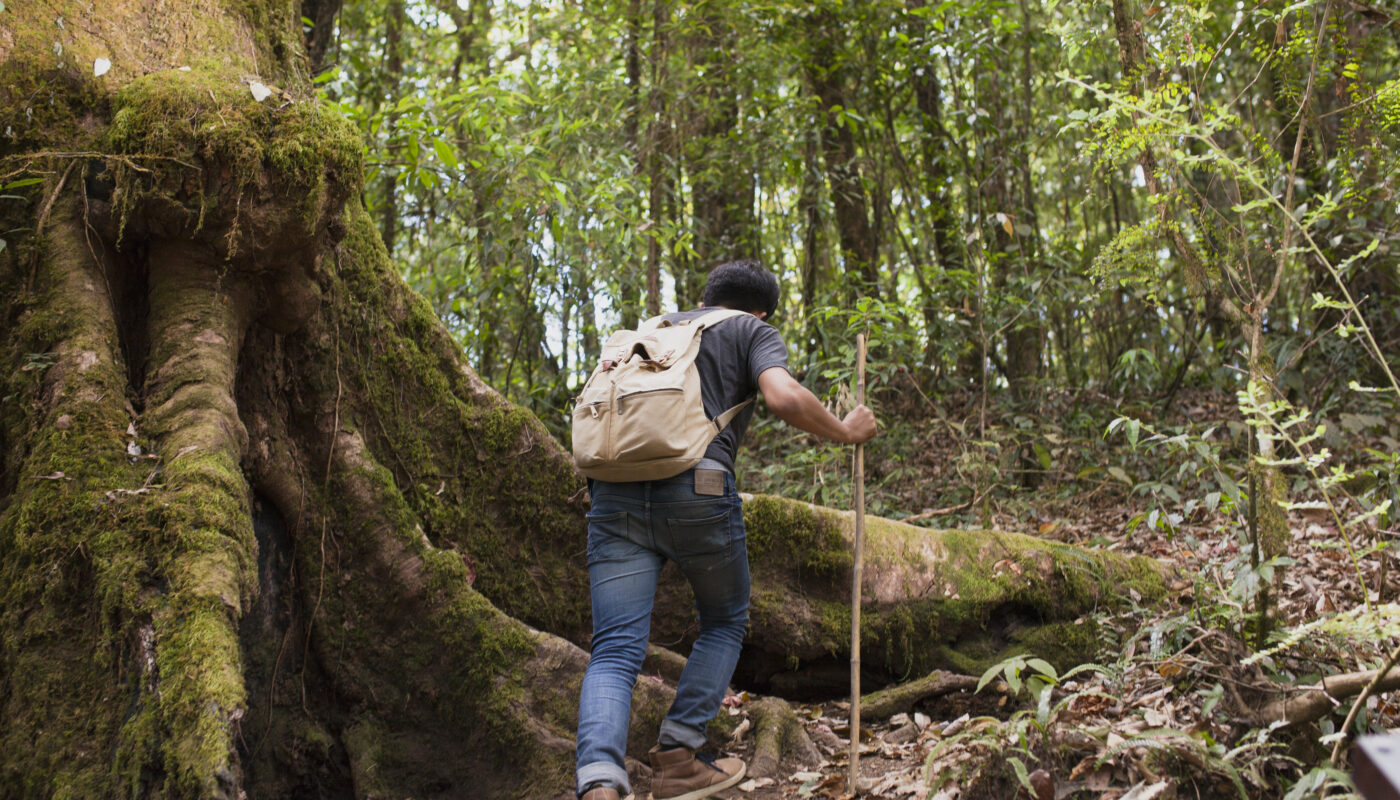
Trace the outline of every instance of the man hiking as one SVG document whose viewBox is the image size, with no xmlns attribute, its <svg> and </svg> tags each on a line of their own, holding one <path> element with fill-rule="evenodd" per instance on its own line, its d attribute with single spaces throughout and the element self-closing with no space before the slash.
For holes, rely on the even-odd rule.
<svg viewBox="0 0 1400 800">
<path fill-rule="evenodd" d="M 733 412 L 760 391 L 767 405 L 780 419 L 805 431 L 843 443 L 862 443 L 876 435 L 875 415 L 864 404 L 838 419 L 788 373 L 786 346 L 776 328 L 764 321 L 776 310 L 780 290 L 775 276 L 752 260 L 724 263 L 709 274 L 700 308 L 665 315 L 670 324 L 689 324 L 720 308 L 741 312 L 703 329 L 693 367 L 698 371 L 705 416 L 714 421 L 728 408 L 734 416 L 707 445 L 702 461 L 679 474 L 624 482 L 592 480 L 587 547 L 593 618 L 591 656 L 581 688 L 577 742 L 577 788 L 581 800 L 617 800 L 631 791 L 624 763 L 633 688 L 646 652 L 657 579 L 666 560 L 676 561 L 693 590 L 700 628 L 655 746 L 650 752 L 653 800 L 698 800 L 739 782 L 746 768 L 740 759 L 719 759 L 695 753 L 706 741 L 706 726 L 716 715 L 736 665 L 748 620 L 750 580 L 742 512 L 734 481 L 735 455 L 753 414 L 752 404 Z"/>
</svg>

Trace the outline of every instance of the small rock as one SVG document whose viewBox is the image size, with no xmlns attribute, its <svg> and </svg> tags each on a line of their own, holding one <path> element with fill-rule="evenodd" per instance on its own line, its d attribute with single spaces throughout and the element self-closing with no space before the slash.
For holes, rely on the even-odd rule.
<svg viewBox="0 0 1400 800">
<path fill-rule="evenodd" d="M 810 737 L 820 748 L 827 752 L 837 752 L 845 748 L 848 744 L 828 728 L 824 726 L 818 726 L 813 730 L 809 731 Z"/>
<path fill-rule="evenodd" d="M 918 726 L 914 722 L 909 722 L 901 727 L 891 731 L 884 736 L 884 741 L 889 744 L 900 745 L 914 741 L 917 737 L 919 732 Z"/>
<path fill-rule="evenodd" d="M 1035 792 L 1035 800 L 1055 800 L 1055 782 L 1052 775 L 1044 769 L 1038 769 L 1031 773 L 1028 779 Z"/>
<path fill-rule="evenodd" d="M 72 417 L 68 414 L 64 414 L 59 416 L 55 422 L 55 427 L 60 430 L 69 430 L 72 426 Z"/>
</svg>

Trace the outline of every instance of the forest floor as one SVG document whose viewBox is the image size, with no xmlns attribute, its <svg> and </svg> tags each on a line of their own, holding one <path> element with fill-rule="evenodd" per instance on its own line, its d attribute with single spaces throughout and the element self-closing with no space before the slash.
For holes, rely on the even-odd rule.
<svg viewBox="0 0 1400 800">
<path fill-rule="evenodd" d="M 912 459 L 918 467 L 882 485 L 895 505 L 936 524 L 960 522 L 943 508 L 981 517 L 972 524 L 1157 558 L 1175 567 L 1178 576 L 1166 601 L 1098 619 L 1100 652 L 1086 655 L 1093 667 L 1048 678 L 1024 662 L 1007 666 L 979 692 L 963 691 L 928 699 L 890 720 L 862 720 L 861 797 L 930 800 L 993 798 L 1132 800 L 1184 797 L 1307 797 L 1335 794 L 1339 772 L 1328 768 L 1332 734 L 1352 705 L 1347 699 L 1321 720 L 1294 727 L 1268 726 L 1255 714 L 1271 700 L 1303 694 L 1323 676 L 1377 667 L 1383 653 L 1364 643 L 1376 617 L 1400 620 L 1400 572 L 1344 540 L 1326 517 L 1315 511 L 1291 513 L 1291 565 L 1281 570 L 1272 595 L 1274 629 L 1296 632 L 1250 663 L 1257 619 L 1239 598 L 1249 573 L 1240 554 L 1242 520 L 1195 504 L 1192 512 L 1147 525 L 1150 510 L 1167 505 L 1157 491 L 1135 491 L 1101 467 L 1059 466 L 1076 444 L 1066 436 L 1042 438 L 1061 475 L 1102 475 L 1103 479 L 1069 490 L 1048 481 L 1010 500 L 964 509 L 946 496 L 949 465 L 967 465 L 968 436 L 955 437 L 959 425 L 944 418 L 925 423 L 894 458 L 877 456 L 867 469 L 878 481 Z M 824 759 L 817 765 L 788 764 L 778 775 L 747 780 L 717 797 L 774 800 L 781 798 L 848 798 L 849 703 L 844 699 L 794 707 Z M 1400 727 L 1400 697 L 1383 694 L 1368 701 L 1362 717 L 1371 731 Z M 1132 467 L 1134 462 L 1104 452 L 1101 438 L 1085 458 Z M 728 742 L 727 753 L 746 758 L 754 747 L 751 735 Z M 729 698 L 724 712 L 744 716 L 747 694 Z M 1210 398 L 1188 401 L 1184 414 L 1207 414 Z M 1352 627 L 1321 623 L 1341 618 L 1354 611 Z"/>
</svg>

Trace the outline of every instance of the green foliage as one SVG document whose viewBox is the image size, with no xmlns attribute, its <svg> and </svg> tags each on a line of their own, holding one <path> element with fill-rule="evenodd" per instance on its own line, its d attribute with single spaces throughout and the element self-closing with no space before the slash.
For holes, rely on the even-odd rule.
<svg viewBox="0 0 1400 800">
<path fill-rule="evenodd" d="M 872 375 L 889 386 L 902 366 L 925 390 L 965 386 L 1022 396 L 1035 381 L 1130 392 L 1174 393 L 1184 382 L 1215 383 L 1245 332 L 1213 303 L 1246 308 L 1282 264 L 1271 335 L 1285 341 L 1278 321 L 1301 334 L 1334 311 L 1305 307 L 1313 282 L 1307 260 L 1339 265 L 1387 236 L 1394 154 L 1378 145 L 1400 106 L 1385 66 L 1396 45 L 1368 29 L 1359 41 L 1340 35 L 1353 12 L 1333 8 L 1325 35 L 1317 35 L 1321 3 L 1236 11 L 1212 3 L 1157 9 L 1142 21 L 1149 45 L 1127 84 L 1102 79 L 1121 66 L 1104 6 L 981 2 L 745 5 L 728 1 L 685 10 L 606 4 L 586 12 L 568 3 L 464 10 L 409 0 L 399 18 L 383 0 L 348 8 L 338 66 L 319 77 L 321 90 L 353 118 L 369 145 L 368 203 L 410 278 L 456 331 L 483 377 L 564 434 L 566 402 L 595 357 L 598 333 L 644 312 L 646 271 L 655 268 L 661 308 L 692 305 L 707 267 L 731 255 L 757 255 L 780 274 L 785 296 L 777 318 L 799 364 L 827 389 L 846 383 L 854 330 L 872 327 Z M 877 298 L 854 277 L 848 215 L 838 209 L 839 146 L 820 109 L 850 136 L 866 222 L 879 251 Z M 1306 139 L 1291 208 L 1278 199 L 1291 171 L 1294 110 L 1310 97 L 1309 114 L 1330 114 L 1339 133 Z M 1336 383 L 1295 377 L 1337 362 L 1336 347 L 1302 337 L 1287 345 L 1301 357 L 1283 378 L 1313 393 Z M 1396 257 L 1389 247 L 1338 271 L 1341 280 L 1360 286 Z M 841 102 L 816 108 L 815 76 L 834 74 Z M 1154 176 L 1137 164 L 1146 148 L 1157 155 Z M 993 81 L 1010 51 L 1019 67 Z M 1367 370 L 1364 359 L 1342 357 L 1352 374 Z"/>
<path fill-rule="evenodd" d="M 1155 230 L 1155 222 L 1125 227 L 1095 255 L 1088 271 L 1103 290 L 1126 288 L 1140 288 L 1144 290 L 1149 301 L 1155 304 L 1163 283 L 1168 277 L 1164 264 L 1158 253 L 1160 236 Z"/>
</svg>

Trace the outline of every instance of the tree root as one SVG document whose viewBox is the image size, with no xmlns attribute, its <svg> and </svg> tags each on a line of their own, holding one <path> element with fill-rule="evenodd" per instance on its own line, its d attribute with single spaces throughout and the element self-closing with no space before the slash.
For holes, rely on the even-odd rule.
<svg viewBox="0 0 1400 800">
<path fill-rule="evenodd" d="M 678 683 L 685 666 L 687 659 L 670 649 L 654 644 L 649 644 L 642 668 L 642 673 L 656 675 L 673 684 Z"/>
<path fill-rule="evenodd" d="M 0 346 L 6 364 L 42 367 L 7 370 L 0 378 L 6 413 L 0 419 L 7 451 L 0 456 L 0 580 L 6 590 L 0 608 L 0 796 L 54 795 L 55 776 L 64 775 L 76 792 L 97 795 L 114 760 L 131 767 L 133 792 L 146 767 L 162 758 L 158 746 L 128 734 L 126 711 L 157 667 L 147 634 L 134 620 L 130 608 L 140 605 L 145 564 L 135 541 L 146 532 L 126 533 L 121 526 L 143 521 L 140 495 L 118 493 L 140 488 L 151 467 L 131 465 L 124 454 L 130 418 L 123 405 L 126 377 L 114 315 L 99 273 L 87 258 L 78 213 L 66 200 L 55 208 L 30 287 L 17 259 L 0 263 L 0 289 L 11 303 L 0 316 L 4 336 Z M 119 670 L 131 678 L 124 686 L 111 679 Z"/>
<path fill-rule="evenodd" d="M 168 727 L 175 745 L 166 759 L 176 786 L 234 797 L 239 782 L 235 724 L 244 714 L 247 699 L 239 654 L 238 621 L 256 593 L 255 542 L 251 522 L 250 491 L 239 465 L 248 441 L 233 398 L 239 352 L 248 322 L 248 291 L 213 254 L 193 242 L 153 242 L 149 255 L 149 371 L 143 391 L 147 407 L 136 424 L 151 436 L 163 473 L 161 547 L 146 553 L 163 588 L 152 605 L 153 650 L 159 666 L 159 689 L 140 698 L 140 707 L 155 723 Z"/>
<path fill-rule="evenodd" d="M 787 702 L 778 697 L 764 697 L 748 705 L 748 714 L 753 722 L 754 750 L 748 766 L 748 774 L 753 777 L 774 777 L 780 773 L 782 763 L 792 760 L 805 767 L 816 766 L 821 760 L 821 755 L 808 736 L 802 722 Z"/>
</svg>

